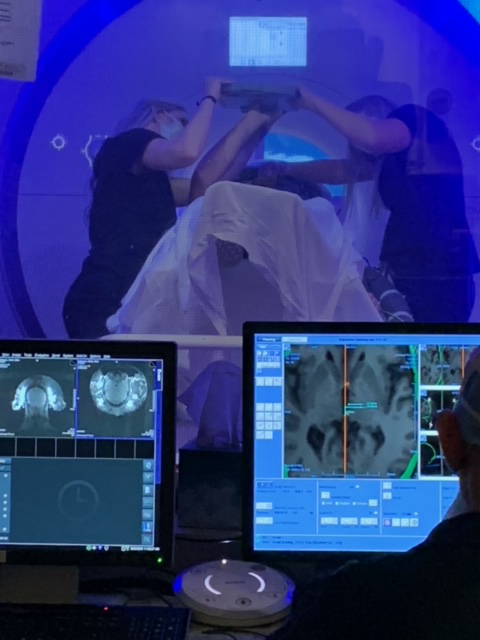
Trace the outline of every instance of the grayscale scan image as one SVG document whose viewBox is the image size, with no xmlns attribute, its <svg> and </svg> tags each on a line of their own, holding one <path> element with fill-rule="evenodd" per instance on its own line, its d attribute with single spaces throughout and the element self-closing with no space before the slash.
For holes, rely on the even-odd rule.
<svg viewBox="0 0 480 640">
<path fill-rule="evenodd" d="M 360 347 L 352 348 L 316 346 L 293 346 L 285 356 L 285 462 L 291 475 L 317 476 L 340 475 L 372 475 L 378 477 L 400 477 L 405 471 L 416 449 L 412 358 L 409 347 Z"/>
</svg>

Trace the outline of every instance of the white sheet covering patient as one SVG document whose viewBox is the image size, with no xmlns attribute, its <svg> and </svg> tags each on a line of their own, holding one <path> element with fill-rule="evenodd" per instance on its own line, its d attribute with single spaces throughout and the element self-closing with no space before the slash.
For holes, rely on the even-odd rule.
<svg viewBox="0 0 480 640">
<path fill-rule="evenodd" d="M 112 333 L 172 334 L 209 334 L 218 335 L 241 334 L 241 324 L 247 320 L 335 320 L 382 321 L 381 317 L 361 282 L 363 261 L 346 236 L 331 203 L 322 197 L 303 201 L 296 195 L 263 187 L 221 181 L 210 187 L 204 196 L 194 201 L 154 248 L 124 299 L 120 308 L 108 321 L 107 326 Z M 220 266 L 217 253 L 217 239 L 234 243 L 244 248 L 248 256 L 233 266 Z"/>
</svg>

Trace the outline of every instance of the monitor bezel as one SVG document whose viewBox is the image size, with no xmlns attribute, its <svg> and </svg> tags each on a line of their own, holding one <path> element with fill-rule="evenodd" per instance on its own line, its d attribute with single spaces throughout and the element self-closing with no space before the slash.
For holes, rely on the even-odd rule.
<svg viewBox="0 0 480 640">
<path fill-rule="evenodd" d="M 387 554 L 391 556 L 402 555 L 403 552 L 388 552 L 315 550 L 310 552 L 298 551 L 254 550 L 254 513 L 252 507 L 252 498 L 254 494 L 254 435 L 253 431 L 254 417 L 253 405 L 254 389 L 254 340 L 256 334 L 300 334 L 307 333 L 332 334 L 352 333 L 369 335 L 378 334 L 439 334 L 480 335 L 480 323 L 460 324 L 447 324 L 360 322 L 322 322 L 261 321 L 243 323 L 243 357 L 242 368 L 243 390 L 243 455 L 244 459 L 242 485 L 243 492 L 242 513 L 242 551 L 245 559 L 266 563 L 316 562 L 321 566 L 338 566 L 346 561 Z"/>
<path fill-rule="evenodd" d="M 96 341 L 80 340 L 14 340 L 0 339 L 0 353 L 24 352 L 29 353 L 56 353 L 106 355 L 116 358 L 124 357 L 154 360 L 162 360 L 164 365 L 162 401 L 161 470 L 159 493 L 159 502 L 161 513 L 161 524 L 156 542 L 161 550 L 149 551 L 123 551 L 116 549 L 105 551 L 91 551 L 76 547 L 72 549 L 40 546 L 13 547 L 0 543 L 0 551 L 6 552 L 6 563 L 16 565 L 100 566 L 163 567 L 173 565 L 174 543 L 174 508 L 176 437 L 176 398 L 177 346 L 174 342 L 160 341 L 100 340 Z"/>
</svg>

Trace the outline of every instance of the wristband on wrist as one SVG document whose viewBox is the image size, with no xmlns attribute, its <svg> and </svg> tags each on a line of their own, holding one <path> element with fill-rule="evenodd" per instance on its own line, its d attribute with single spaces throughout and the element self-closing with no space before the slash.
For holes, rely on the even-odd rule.
<svg viewBox="0 0 480 640">
<path fill-rule="evenodd" d="M 207 95 L 203 97 L 198 101 L 196 102 L 197 106 L 200 106 L 202 102 L 208 99 L 209 99 L 215 104 L 217 103 L 217 99 L 213 96 L 211 95 Z"/>
</svg>

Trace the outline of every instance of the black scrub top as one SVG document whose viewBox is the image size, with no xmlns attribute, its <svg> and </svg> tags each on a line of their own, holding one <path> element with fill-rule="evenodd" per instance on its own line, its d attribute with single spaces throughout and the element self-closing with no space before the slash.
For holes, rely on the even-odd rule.
<svg viewBox="0 0 480 640">
<path fill-rule="evenodd" d="M 89 228 L 91 247 L 89 258 L 90 264 L 109 268 L 120 280 L 125 294 L 138 273 L 149 253 L 161 237 L 176 221 L 176 208 L 170 183 L 166 172 L 146 169 L 140 163 L 148 143 L 160 136 L 146 129 L 133 129 L 106 140 L 95 159 L 93 200 L 89 216 Z"/>
<path fill-rule="evenodd" d="M 170 183 L 166 172 L 146 169 L 141 162 L 145 149 L 151 141 L 160 136 L 146 129 L 133 129 L 106 140 L 94 160 L 93 199 L 89 214 L 90 253 L 83 263 L 81 272 L 70 288 L 64 301 L 63 316 L 67 332 L 71 338 L 95 338 L 107 334 L 106 319 L 120 307 L 122 299 L 129 289 L 151 251 L 164 233 L 176 223 L 176 208 Z"/>
<path fill-rule="evenodd" d="M 425 108 L 415 105 L 405 105 L 393 111 L 389 116 L 405 123 L 411 133 L 412 141 L 408 149 L 385 156 L 379 178 L 379 190 L 384 203 L 391 213 L 385 234 L 380 259 L 389 265 L 395 275 L 406 277 L 430 276 L 449 277 L 468 276 L 480 270 L 480 265 L 467 220 L 465 206 L 462 162 L 457 148 L 445 124 L 434 114 Z"/>
</svg>

